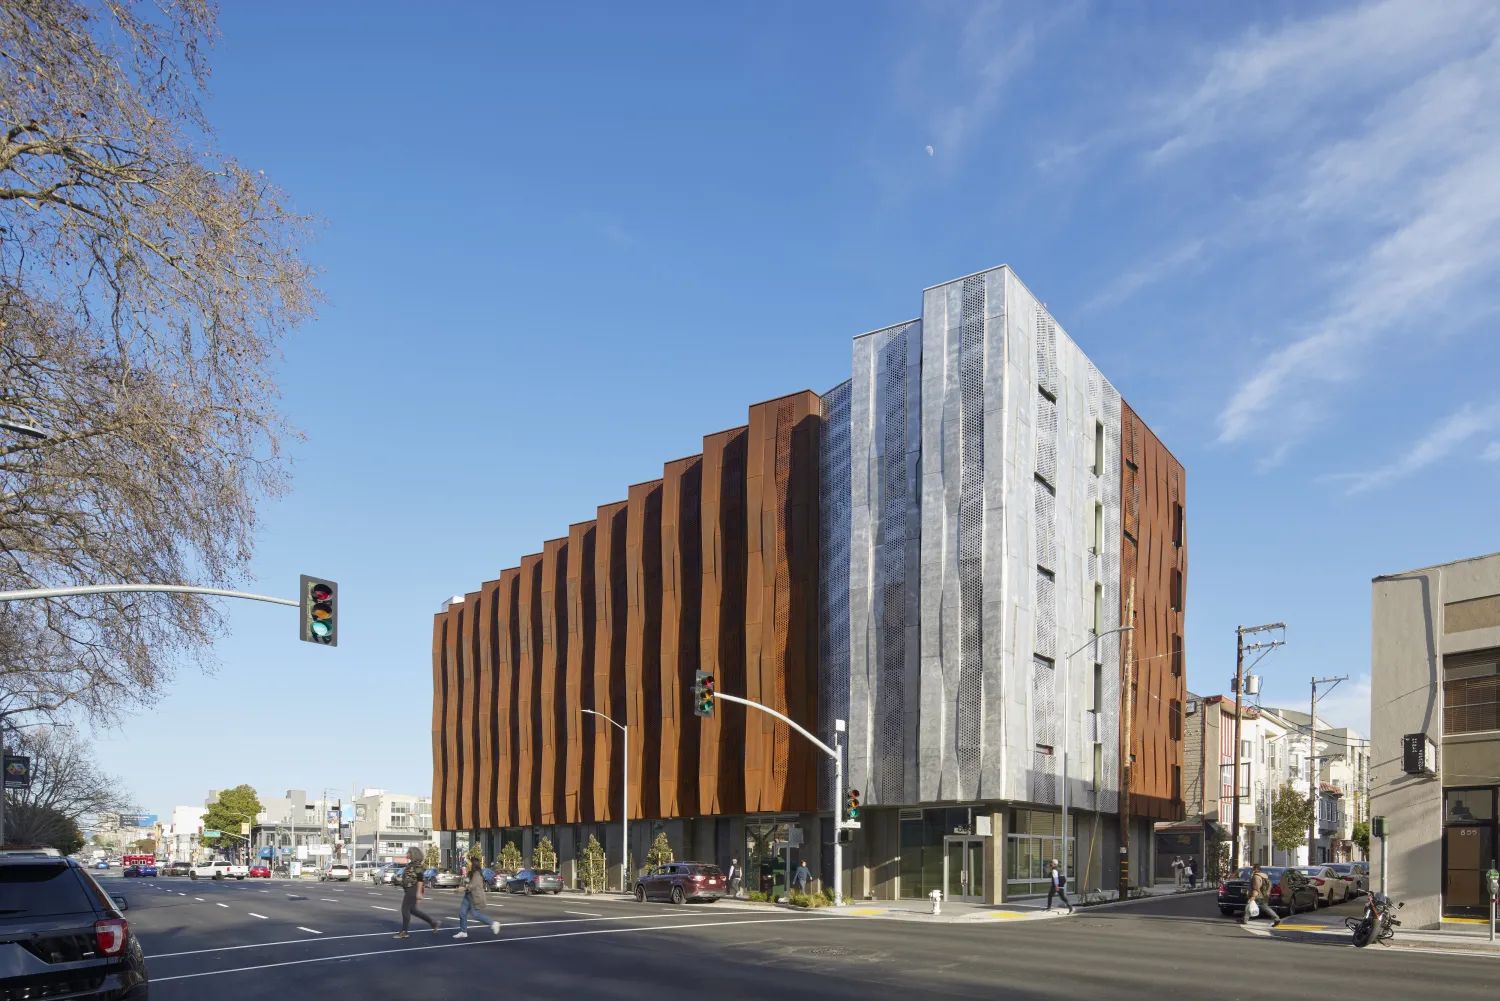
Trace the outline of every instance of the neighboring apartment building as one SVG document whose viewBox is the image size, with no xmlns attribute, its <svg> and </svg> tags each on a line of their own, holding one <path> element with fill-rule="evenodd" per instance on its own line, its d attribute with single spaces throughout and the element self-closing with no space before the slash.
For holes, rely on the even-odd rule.
<svg viewBox="0 0 1500 1001">
<path fill-rule="evenodd" d="M 1372 586 L 1372 726 L 1371 813 L 1385 818 L 1390 833 L 1385 842 L 1371 841 L 1377 885 L 1383 876 L 1388 894 L 1406 903 L 1403 919 L 1413 927 L 1437 927 L 1445 919 L 1487 918 L 1486 870 L 1500 865 L 1497 795 L 1500 791 L 1500 553 L 1373 579 Z"/>
<path fill-rule="evenodd" d="M 161 851 L 172 861 L 194 860 L 202 854 L 198 846 L 198 837 L 206 809 L 199 806 L 174 806 L 169 823 L 163 825 Z"/>
<path fill-rule="evenodd" d="M 543 835 L 557 847 L 565 873 L 591 834 L 618 867 L 620 800 L 628 792 L 632 856 L 638 864 L 655 834 L 665 833 L 680 857 L 748 861 L 752 877 L 776 878 L 772 846 L 793 845 L 825 881 L 832 868 L 832 768 L 807 742 L 775 719 L 723 702 L 708 720 L 694 715 L 690 692 L 697 669 L 713 673 L 719 690 L 771 705 L 834 743 L 835 719 L 847 720 L 847 785 L 862 792 L 862 826 L 843 858 L 852 897 L 919 897 L 940 888 L 952 898 L 990 901 L 1045 892 L 1045 859 L 1064 856 L 1085 887 L 1115 887 L 1123 833 L 1128 833 L 1132 881 L 1150 881 L 1153 822 L 1182 819 L 1183 613 L 1187 585 L 1184 470 L 1008 267 L 927 289 L 921 317 L 854 339 L 852 379 L 820 395 L 808 390 L 751 406 L 747 425 L 704 436 L 702 453 L 678 459 L 477 590 L 451 600 L 433 620 L 433 821 L 460 852 L 475 838 L 488 858 L 511 840 L 526 854 Z M 629 726 L 623 745 L 616 729 L 579 711 L 594 708 Z M 1121 762 L 1129 763 L 1129 811 L 1122 815 Z M 1071 811 L 1065 843 L 1060 808 L 1065 794 Z M 1116 630 L 1134 624 L 1128 644 Z"/>
<path fill-rule="evenodd" d="M 1332 726 L 1320 716 L 1316 732 L 1319 785 L 1317 852 L 1312 862 L 1364 860 L 1354 840 L 1354 824 L 1369 819 L 1369 780 L 1370 742 L 1351 728 Z M 1277 715 L 1290 735 L 1287 742 L 1290 759 L 1286 774 L 1302 795 L 1307 793 L 1308 713 L 1283 708 L 1267 708 L 1265 712 Z"/>
<path fill-rule="evenodd" d="M 409 849 L 415 847 L 425 850 L 432 837 L 431 800 L 420 796 L 389 793 L 382 789 L 365 789 L 355 801 L 352 824 L 354 860 L 391 861 L 405 857 Z"/>
</svg>

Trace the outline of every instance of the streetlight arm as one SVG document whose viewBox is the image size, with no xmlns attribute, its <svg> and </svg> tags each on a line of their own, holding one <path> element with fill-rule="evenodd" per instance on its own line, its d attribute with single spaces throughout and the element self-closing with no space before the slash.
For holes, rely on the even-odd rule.
<svg viewBox="0 0 1500 1001">
<path fill-rule="evenodd" d="M 1110 635 L 1126 632 L 1133 631 L 1134 625 L 1128 625 L 1115 628 L 1098 634 L 1092 637 L 1082 646 L 1068 654 L 1064 661 L 1068 660 L 1092 646 L 1097 642 Z"/>
<path fill-rule="evenodd" d="M 836 751 L 820 740 L 803 727 L 785 715 L 764 705 L 739 697 L 720 693 L 715 695 L 715 699 L 720 699 L 739 704 L 765 712 L 781 720 L 786 723 L 811 742 L 828 756 L 837 760 L 839 756 Z"/>
<path fill-rule="evenodd" d="M 606 714 L 589 709 L 580 709 L 582 713 L 594 715 L 612 724 L 623 731 L 628 729 L 625 725 L 621 724 L 614 720 Z"/>
<path fill-rule="evenodd" d="M 81 595 L 119 593 L 186 593 L 254 600 L 297 607 L 300 601 L 227 589 L 171 584 L 106 584 L 10 591 L 0 591 L 0 601 L 49 598 Z"/>
</svg>

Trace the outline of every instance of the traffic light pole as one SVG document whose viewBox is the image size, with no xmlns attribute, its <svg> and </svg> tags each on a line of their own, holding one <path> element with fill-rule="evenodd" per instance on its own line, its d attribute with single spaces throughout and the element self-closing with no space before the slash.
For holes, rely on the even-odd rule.
<svg viewBox="0 0 1500 1001">
<path fill-rule="evenodd" d="M 717 692 L 716 698 L 758 710 L 773 716 L 786 723 L 834 761 L 835 786 L 834 793 L 834 814 L 835 824 L 834 843 L 834 905 L 839 906 L 843 905 L 842 886 L 842 846 L 838 838 L 838 832 L 847 824 L 842 818 L 844 791 L 842 756 L 837 749 L 826 744 L 803 727 L 785 715 L 762 704 L 746 699 Z"/>
<path fill-rule="evenodd" d="M 300 601 L 233 590 L 187 585 L 152 584 L 107 584 L 9 591 L 0 591 L 0 601 L 39 599 L 80 595 L 119 593 L 186 593 L 254 600 L 297 607 Z"/>
</svg>

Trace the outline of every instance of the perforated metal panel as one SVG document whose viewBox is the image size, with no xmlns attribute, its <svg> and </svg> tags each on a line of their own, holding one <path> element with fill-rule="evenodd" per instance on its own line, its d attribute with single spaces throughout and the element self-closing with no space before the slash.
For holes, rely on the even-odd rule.
<svg viewBox="0 0 1500 1001">
<path fill-rule="evenodd" d="M 851 485 L 851 379 L 821 396 L 819 524 L 819 670 L 818 734 L 831 747 L 835 744 L 834 720 L 849 717 L 850 653 L 850 531 L 852 496 Z M 818 801 L 820 809 L 834 809 L 834 764 L 823 755 L 818 755 L 819 781 Z"/>
<path fill-rule="evenodd" d="M 1057 484 L 1058 439 L 1058 404 L 1055 400 L 1038 392 L 1036 414 L 1036 473 L 1050 484 Z"/>
<path fill-rule="evenodd" d="M 907 441 L 907 334 L 903 331 L 891 337 L 881 352 L 881 406 L 882 422 L 880 500 L 882 514 L 876 546 L 879 649 L 877 654 L 875 759 L 873 777 L 875 803 L 901 802 L 904 792 L 904 762 L 907 581 L 907 531 L 906 512 L 909 501 L 906 463 Z"/>
<path fill-rule="evenodd" d="M 1058 744 L 1056 705 L 1056 677 L 1054 662 L 1040 655 L 1033 658 L 1031 685 L 1031 729 L 1033 741 L 1031 779 L 1030 784 L 1031 802 L 1050 804 L 1057 802 L 1056 778 L 1053 764 L 1057 756 L 1035 748 L 1038 744 L 1059 751 Z"/>
<path fill-rule="evenodd" d="M 1046 483 L 1034 479 L 1033 486 L 1034 497 L 1033 512 L 1034 564 L 1055 571 L 1056 565 L 1055 520 L 1055 493 Z"/>
<path fill-rule="evenodd" d="M 1056 588 L 1054 575 L 1046 569 L 1036 568 L 1036 599 L 1035 652 L 1039 655 L 1054 659 L 1057 655 L 1057 625 Z"/>
<path fill-rule="evenodd" d="M 960 416 L 960 475 L 958 539 L 961 640 L 961 655 L 954 735 L 961 788 L 976 780 L 981 758 L 983 719 L 983 555 L 984 457 L 985 283 L 982 276 L 963 280 L 959 360 Z"/>
<path fill-rule="evenodd" d="M 1036 361 L 1038 386 L 1054 398 L 1058 397 L 1057 354 L 1057 329 L 1054 321 L 1044 310 L 1038 309 L 1036 328 Z"/>
</svg>

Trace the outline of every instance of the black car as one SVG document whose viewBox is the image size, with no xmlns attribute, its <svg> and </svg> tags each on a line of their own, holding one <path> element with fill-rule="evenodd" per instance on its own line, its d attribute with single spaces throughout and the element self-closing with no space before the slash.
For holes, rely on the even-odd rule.
<svg viewBox="0 0 1500 1001">
<path fill-rule="evenodd" d="M 1270 882 L 1269 903 L 1273 910 L 1283 914 L 1294 914 L 1304 911 L 1316 911 L 1318 904 L 1318 891 L 1305 874 L 1293 867 L 1263 867 L 1261 871 Z M 1247 867 L 1240 870 L 1238 876 L 1221 882 L 1218 886 L 1218 903 L 1220 912 L 1227 915 L 1244 912 L 1252 871 Z"/>
<path fill-rule="evenodd" d="M 505 879 L 505 890 L 510 893 L 534 894 L 548 892 L 555 894 L 561 893 L 564 888 L 563 880 L 559 874 L 551 871 L 524 869 Z"/>
<path fill-rule="evenodd" d="M 179 860 L 172 862 L 165 872 L 167 876 L 189 876 L 191 871 L 191 862 L 184 860 Z"/>
<path fill-rule="evenodd" d="M 128 908 L 125 898 L 108 896 L 88 873 L 72 860 L 58 857 L 0 857 L 0 997 L 63 997 L 76 1001 L 147 1001 L 149 988 L 144 955 L 123 914 Z"/>
</svg>

